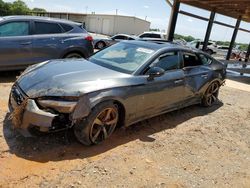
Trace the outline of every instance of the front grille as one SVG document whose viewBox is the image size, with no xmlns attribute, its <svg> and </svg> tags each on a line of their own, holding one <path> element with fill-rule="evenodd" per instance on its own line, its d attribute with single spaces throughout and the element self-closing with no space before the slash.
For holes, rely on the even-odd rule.
<svg viewBox="0 0 250 188">
<path fill-rule="evenodd" d="M 21 105 L 25 100 L 27 97 L 21 90 L 17 85 L 14 85 L 11 90 L 11 97 L 13 98 L 17 105 Z"/>
</svg>

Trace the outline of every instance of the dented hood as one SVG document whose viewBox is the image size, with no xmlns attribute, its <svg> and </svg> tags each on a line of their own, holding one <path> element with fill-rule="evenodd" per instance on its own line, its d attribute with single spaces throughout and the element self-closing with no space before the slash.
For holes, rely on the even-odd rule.
<svg viewBox="0 0 250 188">
<path fill-rule="evenodd" d="M 29 68 L 20 76 L 17 82 L 21 89 L 31 98 L 46 96 L 79 96 L 91 92 L 112 87 L 124 85 L 126 83 L 125 79 L 131 77 L 131 75 L 126 74 L 111 70 L 101 66 L 97 65 L 86 60 L 81 60 L 73 59 L 71 60 L 54 60 L 36 65 Z"/>
</svg>

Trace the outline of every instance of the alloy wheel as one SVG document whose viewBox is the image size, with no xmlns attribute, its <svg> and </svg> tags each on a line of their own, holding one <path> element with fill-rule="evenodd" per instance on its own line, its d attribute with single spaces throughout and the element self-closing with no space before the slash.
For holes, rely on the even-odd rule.
<svg viewBox="0 0 250 188">
<path fill-rule="evenodd" d="M 91 127 L 90 134 L 90 139 L 92 143 L 96 144 L 100 143 L 109 137 L 113 132 L 118 122 L 118 112 L 117 108 L 113 107 L 115 108 L 107 108 L 101 111 L 96 117 Z"/>
</svg>

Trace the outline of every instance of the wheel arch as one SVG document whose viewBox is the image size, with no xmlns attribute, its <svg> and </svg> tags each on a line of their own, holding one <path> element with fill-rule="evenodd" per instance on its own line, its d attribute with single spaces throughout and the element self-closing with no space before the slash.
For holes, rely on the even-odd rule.
<svg viewBox="0 0 250 188">
<path fill-rule="evenodd" d="M 125 125 L 126 109 L 124 104 L 121 99 L 114 97 L 115 98 L 111 97 L 106 97 L 101 100 L 97 100 L 94 104 L 93 106 L 92 104 L 91 110 L 98 105 L 105 102 L 111 102 L 116 105 L 117 105 L 118 109 L 119 116 L 119 120 L 118 124 L 120 128 L 121 127 Z"/>
<path fill-rule="evenodd" d="M 86 52 L 85 53 L 86 50 L 79 48 L 73 47 L 75 48 L 69 48 L 66 50 L 61 54 L 61 58 L 64 58 L 68 55 L 72 53 L 76 53 L 80 54 L 83 58 L 87 58 L 88 56 Z"/>
<path fill-rule="evenodd" d="M 219 83 L 220 86 L 223 85 L 224 81 L 221 80 L 217 78 L 216 78 L 212 80 L 211 81 L 206 83 L 204 87 L 202 89 L 202 93 L 201 91 L 202 95 L 204 95 L 210 85 L 215 82 Z"/>
</svg>

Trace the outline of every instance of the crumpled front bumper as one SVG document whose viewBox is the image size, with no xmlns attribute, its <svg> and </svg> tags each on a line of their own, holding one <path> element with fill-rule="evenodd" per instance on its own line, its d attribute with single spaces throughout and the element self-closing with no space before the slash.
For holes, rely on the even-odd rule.
<svg viewBox="0 0 250 188">
<path fill-rule="evenodd" d="M 54 120 L 57 115 L 49 112 L 46 112 L 40 109 L 39 108 L 34 100 L 28 98 L 25 102 L 24 100 L 25 105 L 20 105 L 16 104 L 16 103 L 12 96 L 9 101 L 11 101 L 9 103 L 11 114 L 11 118 L 14 125 L 23 135 L 27 137 L 32 136 L 32 135 L 29 130 L 30 127 L 35 127 L 33 126 L 39 127 L 39 131 L 47 132 L 52 125 L 53 120 Z"/>
</svg>

